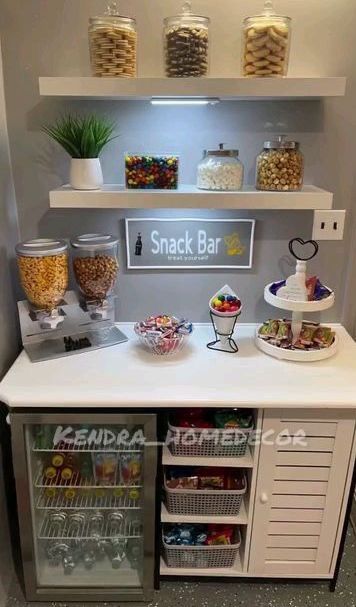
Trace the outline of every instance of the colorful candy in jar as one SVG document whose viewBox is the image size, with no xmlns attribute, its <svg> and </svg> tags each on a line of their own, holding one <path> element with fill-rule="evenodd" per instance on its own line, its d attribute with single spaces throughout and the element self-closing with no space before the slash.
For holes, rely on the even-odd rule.
<svg viewBox="0 0 356 607">
<path fill-rule="evenodd" d="M 224 313 L 228 313 L 239 312 L 241 305 L 241 301 L 235 296 L 228 294 L 221 294 L 213 300 L 212 304 L 214 309 L 220 312 Z"/>
<path fill-rule="evenodd" d="M 178 189 L 178 179 L 179 159 L 177 156 L 161 155 L 157 156 L 139 155 L 132 155 L 126 154 L 125 161 L 126 187 L 129 189 Z"/>
</svg>

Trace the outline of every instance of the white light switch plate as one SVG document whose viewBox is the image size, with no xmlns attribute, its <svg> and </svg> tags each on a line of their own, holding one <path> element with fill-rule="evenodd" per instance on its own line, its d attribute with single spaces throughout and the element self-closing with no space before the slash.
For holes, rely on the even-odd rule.
<svg viewBox="0 0 356 607">
<path fill-rule="evenodd" d="M 341 240 L 343 239 L 346 210 L 316 210 L 314 213 L 314 218 L 312 238 L 317 241 L 320 240 Z"/>
</svg>

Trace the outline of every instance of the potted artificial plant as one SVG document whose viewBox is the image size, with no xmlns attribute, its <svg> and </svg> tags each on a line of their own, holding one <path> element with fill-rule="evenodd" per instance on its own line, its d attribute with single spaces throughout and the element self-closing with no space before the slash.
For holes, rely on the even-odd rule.
<svg viewBox="0 0 356 607">
<path fill-rule="evenodd" d="M 43 131 L 62 146 L 71 157 L 70 182 L 71 187 L 78 190 L 93 190 L 100 189 L 103 185 L 103 175 L 99 157 L 104 147 L 115 138 L 113 134 L 115 127 L 114 123 L 109 122 L 105 119 L 94 115 L 90 115 L 82 117 L 68 115 L 61 118 L 53 125 L 46 125 L 42 127 Z"/>
</svg>

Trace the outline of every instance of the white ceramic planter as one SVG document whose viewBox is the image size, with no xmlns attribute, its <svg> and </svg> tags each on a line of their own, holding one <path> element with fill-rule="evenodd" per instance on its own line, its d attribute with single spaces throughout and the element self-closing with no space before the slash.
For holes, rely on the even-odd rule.
<svg viewBox="0 0 356 607">
<path fill-rule="evenodd" d="M 85 159 L 80 159 L 72 158 L 70 172 L 70 184 L 73 189 L 80 190 L 98 190 L 102 188 L 103 184 L 103 175 L 100 160 L 99 158 Z"/>
</svg>

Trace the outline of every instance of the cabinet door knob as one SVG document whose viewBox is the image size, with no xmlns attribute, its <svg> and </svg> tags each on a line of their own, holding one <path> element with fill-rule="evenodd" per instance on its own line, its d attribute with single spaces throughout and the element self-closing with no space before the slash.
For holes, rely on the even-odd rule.
<svg viewBox="0 0 356 607">
<path fill-rule="evenodd" d="M 263 492 L 260 497 L 260 500 L 262 504 L 264 504 L 268 503 L 268 497 L 267 493 Z"/>
</svg>

